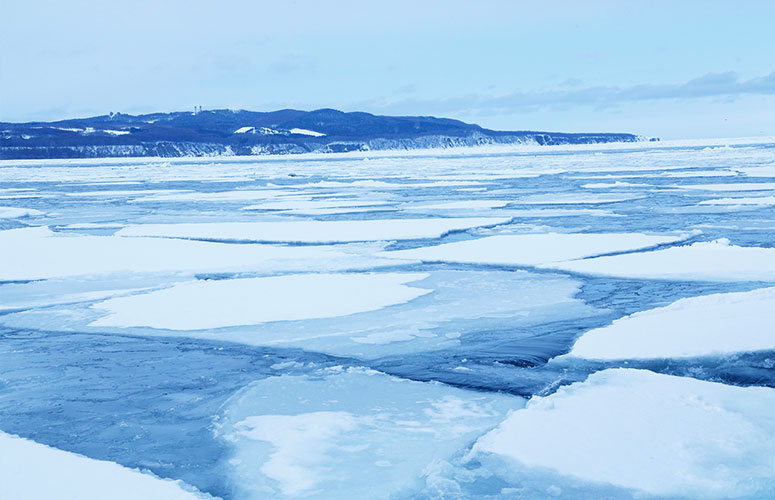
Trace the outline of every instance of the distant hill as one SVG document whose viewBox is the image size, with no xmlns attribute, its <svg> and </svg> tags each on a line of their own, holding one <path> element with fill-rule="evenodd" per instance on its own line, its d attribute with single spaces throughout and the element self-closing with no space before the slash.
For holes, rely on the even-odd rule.
<svg viewBox="0 0 775 500">
<path fill-rule="evenodd" d="M 332 109 L 305 111 L 287 109 L 271 112 L 256 112 L 240 110 L 207 110 L 196 112 L 155 113 L 135 116 L 120 113 L 93 117 L 52 122 L 0 123 L 0 159 L 123 157 L 158 156 L 162 157 L 283 154 L 313 152 L 333 152 L 466 146 L 490 144 L 537 144 L 541 145 L 631 142 L 642 140 L 638 135 L 619 133 L 567 133 L 520 131 L 495 131 L 452 119 L 415 116 L 382 116 L 359 112 L 344 112 Z"/>
</svg>

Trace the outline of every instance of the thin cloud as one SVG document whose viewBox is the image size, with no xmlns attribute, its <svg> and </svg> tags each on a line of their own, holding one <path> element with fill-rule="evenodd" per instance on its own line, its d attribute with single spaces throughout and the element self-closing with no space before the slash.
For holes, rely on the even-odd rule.
<svg viewBox="0 0 775 500">
<path fill-rule="evenodd" d="M 602 86 L 544 91 L 514 92 L 499 96 L 485 96 L 476 94 L 440 99 L 422 99 L 414 98 L 379 104 L 369 102 L 369 107 L 379 107 L 382 112 L 400 112 L 404 110 L 421 110 L 427 113 L 440 113 L 509 114 L 518 111 L 532 111 L 548 108 L 565 108 L 582 106 L 609 107 L 628 102 L 674 99 L 692 99 L 714 97 L 733 97 L 743 95 L 775 95 L 775 72 L 762 77 L 742 81 L 735 72 L 710 73 L 681 84 L 644 84 L 627 87 Z"/>
</svg>

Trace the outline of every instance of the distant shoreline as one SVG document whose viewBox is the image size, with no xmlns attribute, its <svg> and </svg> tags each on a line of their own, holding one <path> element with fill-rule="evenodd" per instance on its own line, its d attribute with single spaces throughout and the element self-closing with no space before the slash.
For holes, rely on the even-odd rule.
<svg viewBox="0 0 775 500">
<path fill-rule="evenodd" d="M 441 149 L 490 145 L 518 145 L 537 146 L 623 142 L 632 143 L 650 139 L 632 133 L 575 133 L 532 131 L 497 131 L 452 119 L 427 116 L 382 116 L 359 112 L 344 112 L 332 109 L 304 111 L 286 109 L 272 112 L 255 112 L 240 110 L 213 110 L 137 115 L 113 114 L 52 122 L 0 123 L 0 159 L 53 159 L 58 158 L 246 156 L 284 155 L 288 154 L 366 152 L 389 150 Z"/>
<path fill-rule="evenodd" d="M 341 160 L 364 160 L 381 158 L 412 157 L 451 157 L 485 155 L 528 155 L 555 154 L 565 152 L 613 152 L 627 150 L 657 150 L 704 147 L 711 148 L 738 147 L 775 144 L 775 137 L 755 137 L 686 139 L 663 140 L 658 142 L 643 141 L 633 142 L 615 142 L 590 144 L 538 145 L 519 144 L 497 144 L 463 147 L 435 148 L 423 148 L 404 150 L 390 150 L 356 151 L 333 153 L 310 152 L 293 154 L 239 155 L 157 157 L 112 157 L 66 158 L 0 159 L 0 167 L 35 165 L 43 163 L 52 163 L 64 165 L 119 164 L 166 163 L 172 164 L 195 163 L 246 163 Z"/>
</svg>

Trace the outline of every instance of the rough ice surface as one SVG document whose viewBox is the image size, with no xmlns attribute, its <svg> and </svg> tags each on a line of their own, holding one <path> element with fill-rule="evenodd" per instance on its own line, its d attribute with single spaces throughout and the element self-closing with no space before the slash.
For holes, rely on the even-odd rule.
<svg viewBox="0 0 775 500">
<path fill-rule="evenodd" d="M 687 378 L 664 375 L 642 370 L 614 369 L 593 373 L 586 381 L 561 388 L 549 396 L 532 398 L 524 409 L 515 411 L 495 429 L 479 439 L 473 448 L 474 453 L 491 455 L 481 460 L 513 461 L 520 465 L 512 469 L 519 474 L 529 474 L 530 468 L 555 471 L 557 476 L 546 481 L 562 491 L 575 483 L 566 477 L 628 489 L 640 494 L 665 498 L 767 498 L 775 489 L 775 454 L 775 422 L 770 414 L 775 401 L 775 389 L 760 387 L 741 388 Z"/>
<path fill-rule="evenodd" d="M 158 484 L 229 500 L 261 498 L 457 499 L 692 500 L 703 498 L 771 499 L 774 475 L 772 409 L 775 371 L 771 305 L 775 279 L 774 138 L 567 146 L 536 146 L 269 157 L 22 160 L 0 161 L 0 429 L 15 443 L 44 450 L 51 457 L 21 471 L 57 478 L 57 463 L 97 464 Z M 21 475 L 10 446 L 0 446 L 1 473 Z M 154 498 L 134 483 L 121 488 L 133 497 Z M 103 487 L 97 469 L 82 484 Z"/>
<path fill-rule="evenodd" d="M 0 492 L 3 499 L 24 500 L 56 499 L 61 500 L 103 500 L 107 498 L 118 500 L 135 500 L 139 498 L 151 500 L 203 500 L 211 497 L 177 481 L 163 480 L 137 470 L 124 468 L 115 463 L 96 460 L 59 450 L 8 434 L 0 431 Z"/>
<path fill-rule="evenodd" d="M 144 326 L 177 330 L 194 330 L 282 321 L 343 316 L 378 309 L 412 300 L 431 291 L 404 285 L 408 282 L 420 280 L 429 276 L 422 273 L 384 273 L 380 274 L 308 274 L 210 281 L 198 281 L 181 283 L 164 290 L 112 299 L 96 304 L 95 308 L 110 313 L 94 322 L 90 326 L 117 326 L 121 327 Z"/>
<path fill-rule="evenodd" d="M 662 358 L 719 355 L 745 351 L 775 350 L 775 288 L 766 288 L 747 292 L 717 294 L 681 299 L 668 306 L 636 313 L 614 321 L 611 325 L 586 332 L 574 345 L 570 353 L 571 356 L 596 359 L 617 359 Z"/>
<path fill-rule="evenodd" d="M 470 392 L 441 385 L 416 382 L 390 377 L 373 370 L 352 369 L 330 369 L 312 376 L 281 376 L 264 379 L 242 390 L 229 401 L 217 425 L 217 435 L 232 447 L 229 470 L 240 498 L 253 499 L 284 498 L 310 498 L 321 499 L 364 498 L 385 499 L 406 496 L 423 485 L 429 465 L 452 458 L 473 440 L 503 419 L 509 409 L 523 405 L 523 399 L 504 395 Z"/>
</svg>

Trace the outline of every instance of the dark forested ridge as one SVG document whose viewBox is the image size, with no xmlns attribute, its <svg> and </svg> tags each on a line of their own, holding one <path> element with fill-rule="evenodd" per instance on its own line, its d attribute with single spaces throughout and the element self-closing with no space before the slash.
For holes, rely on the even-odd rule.
<svg viewBox="0 0 775 500">
<path fill-rule="evenodd" d="M 640 141 L 642 137 L 624 133 L 566 133 L 523 131 L 494 131 L 453 119 L 417 116 L 382 116 L 359 112 L 344 112 L 332 109 L 305 111 L 288 109 L 270 112 L 256 112 L 240 110 L 207 110 L 195 112 L 156 113 L 136 116 L 121 113 L 52 122 L 0 123 L 0 159 L 119 157 L 159 156 L 164 157 L 225 155 L 255 155 L 315 152 L 333 152 L 440 147 L 471 146 L 489 144 L 529 144 L 550 145 Z"/>
</svg>

